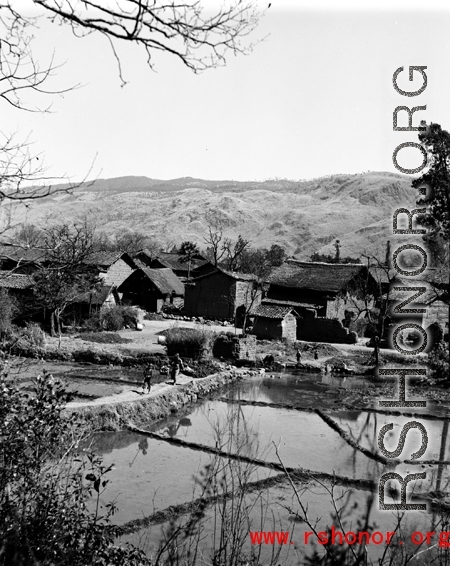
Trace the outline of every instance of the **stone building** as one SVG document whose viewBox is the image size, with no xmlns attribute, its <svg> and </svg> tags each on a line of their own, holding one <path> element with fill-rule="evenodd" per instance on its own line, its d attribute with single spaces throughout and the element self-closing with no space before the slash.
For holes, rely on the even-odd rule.
<svg viewBox="0 0 450 566">
<path fill-rule="evenodd" d="M 187 315 L 215 319 L 228 319 L 233 320 L 237 317 L 241 318 L 261 302 L 262 292 L 257 278 L 253 275 L 232 272 L 217 268 L 214 272 L 198 277 L 186 284 L 184 309 Z"/>
<path fill-rule="evenodd" d="M 288 306 L 272 305 L 263 303 L 256 308 L 252 313 L 255 317 L 252 332 L 259 339 L 284 339 L 294 341 L 297 339 L 297 323 L 298 315 L 294 309 Z"/>
</svg>

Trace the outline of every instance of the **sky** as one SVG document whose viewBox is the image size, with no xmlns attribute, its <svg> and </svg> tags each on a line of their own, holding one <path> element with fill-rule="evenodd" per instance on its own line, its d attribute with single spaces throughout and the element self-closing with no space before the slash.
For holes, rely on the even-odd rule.
<svg viewBox="0 0 450 566">
<path fill-rule="evenodd" d="M 1 102 L 1 132 L 13 132 L 34 142 L 32 149 L 47 168 L 47 175 L 76 180 L 134 175 L 166 180 L 186 176 L 209 179 L 260 180 L 277 178 L 306 179 L 333 174 L 372 171 L 395 171 L 391 154 L 400 143 L 417 141 L 417 132 L 393 132 L 392 115 L 396 106 L 426 106 L 426 111 L 416 112 L 414 124 L 421 119 L 450 128 L 450 3 L 428 1 L 425 5 L 415 1 L 340 2 L 289 0 L 272 0 L 270 9 L 267 2 L 259 2 L 265 13 L 251 38 L 256 44 L 248 56 L 228 56 L 227 65 L 195 75 L 170 55 L 157 53 L 154 58 L 156 72 L 146 68 L 145 54 L 133 45 L 121 45 L 118 50 L 126 85 L 122 87 L 115 58 L 106 39 L 96 34 L 76 39 L 69 29 L 42 19 L 35 30 L 34 49 L 43 63 L 54 51 L 56 63 L 64 63 L 52 79 L 52 87 L 58 90 L 80 84 L 76 89 L 57 96 L 46 95 L 41 104 L 52 104 L 51 113 L 28 113 Z M 412 98 L 399 95 L 392 86 L 392 73 L 402 65 L 406 70 L 399 76 L 398 85 L 406 91 L 421 87 L 421 75 L 409 83 L 407 70 L 410 65 L 427 67 L 428 86 L 423 93 Z M 398 158 L 401 167 L 418 167 L 422 161 L 417 149 L 403 149 Z M 23 10 L 28 10 L 29 3 L 24 1 Z"/>
</svg>

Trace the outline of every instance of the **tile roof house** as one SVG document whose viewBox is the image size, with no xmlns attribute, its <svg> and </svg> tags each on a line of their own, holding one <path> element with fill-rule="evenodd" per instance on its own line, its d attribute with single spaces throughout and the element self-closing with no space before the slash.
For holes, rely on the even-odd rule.
<svg viewBox="0 0 450 566">
<path fill-rule="evenodd" d="M 374 279 L 363 264 L 334 264 L 314 262 L 303 262 L 295 260 L 289 260 L 281 266 L 275 269 L 269 277 L 269 289 L 265 302 L 281 300 L 296 307 L 299 315 L 303 307 L 315 310 L 318 317 L 345 319 L 345 311 L 350 309 L 357 304 L 362 289 L 369 290 L 376 295 L 379 288 Z"/>
<path fill-rule="evenodd" d="M 213 319 L 232 319 L 243 316 L 244 311 L 255 307 L 261 302 L 262 292 L 257 283 L 257 278 L 253 275 L 231 272 L 218 268 L 212 272 L 193 279 L 186 285 L 184 309 L 188 315 Z"/>
<path fill-rule="evenodd" d="M 380 292 L 380 287 L 364 264 L 342 264 L 315 262 L 304 262 L 290 259 L 273 271 L 269 277 L 269 289 L 263 303 L 268 304 L 291 306 L 299 316 L 297 323 L 297 339 L 341 343 L 354 343 L 356 335 L 347 329 L 358 314 L 363 312 L 366 307 L 373 308 L 376 298 Z"/>
<path fill-rule="evenodd" d="M 14 270 L 15 273 L 29 274 L 35 271 L 40 266 L 46 264 L 46 254 L 45 250 L 33 248 L 24 248 L 24 247 L 11 244 L 0 244 L 0 269 L 4 271 L 9 271 Z"/>
<path fill-rule="evenodd" d="M 179 278 L 194 278 L 216 270 L 215 268 L 209 261 L 199 254 L 193 256 L 190 264 L 185 260 L 185 256 L 174 252 L 159 252 L 157 256 L 149 253 L 145 249 L 134 255 L 135 259 L 139 260 L 148 267 L 153 269 L 170 268 Z"/>
<path fill-rule="evenodd" d="M 297 340 L 297 323 L 298 315 L 294 308 L 290 306 L 275 305 L 262 303 L 255 308 L 252 312 L 252 316 L 255 316 L 252 330 L 252 334 L 256 335 L 258 339 L 285 339 L 293 341 Z"/>
<path fill-rule="evenodd" d="M 170 268 L 153 269 L 146 267 L 139 267 L 131 273 L 127 279 L 118 287 L 118 292 L 122 294 L 122 303 L 127 304 L 136 305 L 151 312 L 160 312 L 164 304 L 172 304 L 180 307 L 183 303 L 185 290 L 183 283 Z"/>
<path fill-rule="evenodd" d="M 26 274 L 22 274 L 12 273 L 9 271 L 0 271 L 0 288 L 11 290 L 27 290 L 32 288 L 33 282 L 32 278 Z"/>
</svg>

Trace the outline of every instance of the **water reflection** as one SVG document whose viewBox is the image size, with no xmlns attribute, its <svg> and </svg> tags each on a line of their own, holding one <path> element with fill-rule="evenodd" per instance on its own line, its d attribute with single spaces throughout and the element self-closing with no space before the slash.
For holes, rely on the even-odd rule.
<svg viewBox="0 0 450 566">
<path fill-rule="evenodd" d="M 227 444 L 230 422 L 237 422 L 246 435 L 252 434 L 252 453 L 263 460 L 276 462 L 275 443 L 286 466 L 301 467 L 320 472 L 332 473 L 356 479 L 377 479 L 388 469 L 353 448 L 318 415 L 312 412 L 269 407 L 237 406 L 221 401 L 208 401 L 197 407 L 187 416 L 174 416 L 155 425 L 152 429 L 169 438 L 182 438 L 192 442 L 217 447 L 217 430 L 221 428 L 223 444 Z M 188 501 L 196 494 L 193 477 L 198 477 L 211 460 L 211 456 L 203 452 L 175 446 L 134 433 L 122 432 L 95 435 L 92 444 L 93 450 L 104 455 L 106 464 L 115 464 L 111 479 L 111 496 L 118 499 L 120 511 L 115 518 L 118 524 L 148 515 L 157 510 Z M 304 405 L 309 395 L 329 395 L 333 379 L 343 385 L 343 378 L 321 375 L 295 374 L 277 378 L 263 377 L 238 383 L 228 394 L 234 399 L 256 400 L 284 404 L 294 402 Z M 409 418 L 378 414 L 362 410 L 329 412 L 332 419 L 360 445 L 379 454 L 377 440 L 379 431 L 387 422 L 394 422 L 393 434 L 386 437 L 386 449 L 391 450 L 396 447 L 400 431 Z M 449 489 L 450 479 L 448 466 L 402 464 L 394 469 L 402 475 L 427 471 L 426 480 L 416 486 L 421 493 Z M 447 441 L 448 427 L 446 422 L 415 418 L 428 429 L 429 445 L 422 459 L 450 460 L 450 455 Z M 409 443 L 415 447 L 420 440 L 420 432 L 412 429 L 408 433 L 405 453 L 410 454 Z M 328 512 L 330 504 L 323 495 L 320 505 Z M 266 469 L 261 469 L 258 478 L 273 473 Z M 237 450 L 236 440 L 232 440 L 232 451 Z M 349 388 L 356 378 L 347 378 Z M 362 496 L 355 492 L 355 500 Z"/>
</svg>

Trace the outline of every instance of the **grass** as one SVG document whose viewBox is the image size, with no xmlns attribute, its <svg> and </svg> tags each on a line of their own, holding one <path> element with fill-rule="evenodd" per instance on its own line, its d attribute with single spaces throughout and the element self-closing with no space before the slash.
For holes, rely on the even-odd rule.
<svg viewBox="0 0 450 566">
<path fill-rule="evenodd" d="M 120 335 L 114 332 L 101 332 L 97 333 L 93 332 L 89 332 L 76 336 L 76 337 L 88 342 L 92 342 L 104 344 L 119 344 L 130 343 L 133 341 L 130 339 L 121 337 Z"/>
</svg>

